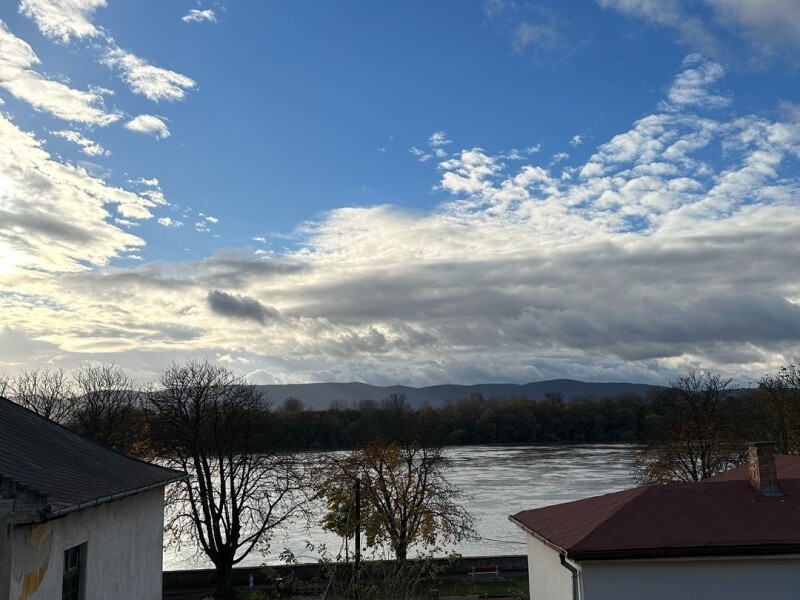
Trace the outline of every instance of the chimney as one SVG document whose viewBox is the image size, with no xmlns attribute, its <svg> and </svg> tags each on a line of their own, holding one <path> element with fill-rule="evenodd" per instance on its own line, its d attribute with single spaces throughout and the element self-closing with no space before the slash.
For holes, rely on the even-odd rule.
<svg viewBox="0 0 800 600">
<path fill-rule="evenodd" d="M 752 442 L 748 447 L 748 459 L 751 485 L 765 496 L 778 496 L 782 495 L 778 481 L 774 455 L 774 448 L 772 442 Z"/>
</svg>

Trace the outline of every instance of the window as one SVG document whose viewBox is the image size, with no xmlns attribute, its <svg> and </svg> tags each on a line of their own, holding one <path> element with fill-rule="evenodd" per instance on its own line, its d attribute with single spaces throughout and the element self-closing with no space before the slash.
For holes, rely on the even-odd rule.
<svg viewBox="0 0 800 600">
<path fill-rule="evenodd" d="M 64 564 L 62 590 L 62 600 L 81 600 L 81 591 L 82 545 L 68 549 L 64 553 Z"/>
</svg>

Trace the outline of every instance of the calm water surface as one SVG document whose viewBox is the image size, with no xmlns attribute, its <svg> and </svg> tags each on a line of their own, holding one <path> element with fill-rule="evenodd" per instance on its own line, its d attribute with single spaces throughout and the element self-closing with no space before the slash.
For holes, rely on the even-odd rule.
<svg viewBox="0 0 800 600">
<path fill-rule="evenodd" d="M 633 486 L 632 466 L 635 447 L 627 445 L 577 445 L 573 446 L 483 446 L 455 447 L 448 450 L 454 469 L 447 477 L 451 482 L 471 496 L 466 506 L 474 518 L 481 540 L 462 543 L 455 550 L 466 556 L 513 554 L 525 554 L 524 533 L 508 521 L 508 515 L 525 510 L 622 490 Z M 335 535 L 323 532 L 318 526 L 296 523 L 273 537 L 269 551 L 265 554 L 252 554 L 238 566 L 255 566 L 280 562 L 279 555 L 284 548 L 290 548 L 301 562 L 314 562 L 319 555 L 306 549 L 306 540 L 318 545 L 324 543 L 334 555 L 342 546 L 342 539 Z M 180 552 L 173 548 L 166 549 L 164 555 L 164 570 L 211 568 L 210 563 L 185 546 Z"/>
</svg>

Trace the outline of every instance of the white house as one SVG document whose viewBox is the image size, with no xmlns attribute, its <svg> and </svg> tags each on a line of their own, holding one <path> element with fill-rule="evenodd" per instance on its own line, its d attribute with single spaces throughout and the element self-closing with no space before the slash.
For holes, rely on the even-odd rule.
<svg viewBox="0 0 800 600">
<path fill-rule="evenodd" d="M 60 598 L 64 600 L 161 600 L 163 514 L 164 485 L 184 478 L 182 473 L 123 456 L 80 436 L 5 399 L 0 398 L 0 600 L 31 600 Z"/>
<path fill-rule="evenodd" d="M 800 595 L 800 456 L 774 455 L 770 444 L 759 443 L 749 447 L 749 464 L 700 482 L 646 486 L 583 500 L 520 512 L 508 518 L 527 533 L 528 557 L 531 600 L 607 600 L 625 598 L 655 600 L 707 600 L 743 598 L 797 599 Z"/>
</svg>

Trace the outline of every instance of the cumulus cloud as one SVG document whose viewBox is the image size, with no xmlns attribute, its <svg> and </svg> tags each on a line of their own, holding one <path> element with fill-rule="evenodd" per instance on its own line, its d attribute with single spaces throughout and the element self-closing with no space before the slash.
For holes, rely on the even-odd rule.
<svg viewBox="0 0 800 600">
<path fill-rule="evenodd" d="M 227 293 L 219 290 L 213 290 L 208 293 L 207 299 L 209 306 L 213 312 L 219 315 L 237 319 L 241 319 L 252 320 L 264 325 L 268 319 L 275 319 L 280 317 L 279 313 L 273 308 L 264 305 L 255 298 L 234 294 Z"/>
<path fill-rule="evenodd" d="M 111 186 L 82 168 L 57 161 L 42 148 L 42 143 L 31 134 L 21 130 L 5 116 L 0 115 L 0 264 L 0 274 L 22 272 L 31 269 L 41 272 L 65 272 L 86 270 L 91 265 L 103 265 L 127 250 L 143 246 L 144 241 L 109 223 L 108 207 L 116 206 L 115 212 L 125 221 L 151 218 L 155 203 L 149 199 L 123 189 Z M 16 285 L 5 283 L 3 289 L 13 289 Z"/>
<path fill-rule="evenodd" d="M 153 101 L 167 100 L 172 101 L 183 100 L 189 90 L 193 89 L 196 85 L 194 80 L 177 72 L 150 64 L 144 59 L 119 47 L 114 46 L 110 48 L 103 58 L 103 63 L 122 72 L 122 77 L 129 85 L 133 92 L 140 94 Z"/>
<path fill-rule="evenodd" d="M 47 112 L 56 117 L 67 121 L 92 125 L 105 126 L 120 119 L 121 115 L 105 111 L 103 93 L 98 90 L 83 91 L 72 88 L 63 83 L 49 79 L 34 69 L 41 62 L 29 44 L 12 34 L 4 22 L 0 21 L 0 86 L 19 99 L 29 104 L 37 110 Z"/>
<path fill-rule="evenodd" d="M 188 13 L 181 18 L 182 21 L 187 23 L 196 22 L 208 22 L 217 23 L 217 18 L 215 12 L 210 9 L 198 10 L 200 9 L 191 9 Z"/>
<path fill-rule="evenodd" d="M 52 134 L 67 140 L 81 147 L 81 151 L 85 154 L 91 156 L 109 156 L 110 154 L 109 150 L 104 149 L 102 145 L 84 136 L 79 132 L 70 130 L 61 130 L 57 131 L 53 131 Z"/>
<path fill-rule="evenodd" d="M 173 219 L 169 217 L 162 217 L 157 220 L 158 224 L 159 224 L 165 227 L 176 228 L 183 226 L 183 222 Z"/>
<path fill-rule="evenodd" d="M 36 169 L 7 169 L 2 175 L 15 177 L 15 223 L 0 215 L 0 226 L 7 237 L 29 222 L 39 224 L 2 248 L 28 256 L 33 230 L 40 255 L 71 239 L 67 258 L 56 255 L 72 272 L 43 278 L 33 269 L 0 274 L 0 289 L 14 290 L 13 296 L 0 294 L 1 316 L 34 339 L 51 343 L 40 351 L 76 357 L 84 353 L 124 352 L 144 370 L 159 371 L 164 361 L 199 355 L 240 357 L 252 372 L 292 381 L 355 380 L 417 384 L 498 380 L 523 381 L 556 377 L 664 382 L 688 366 L 703 366 L 730 374 L 757 376 L 800 357 L 800 284 L 793 275 L 800 257 L 800 186 L 795 165 L 800 153 L 800 114 L 787 108 L 780 117 L 733 113 L 735 103 L 707 102 L 708 97 L 732 98 L 719 90 L 723 76 L 712 63 L 691 57 L 652 111 L 601 144 L 566 178 L 539 153 L 510 164 L 501 155 L 482 148 L 455 148 L 436 167 L 441 204 L 432 211 L 407 211 L 391 206 L 346 207 L 332 211 L 299 231 L 300 247 L 265 258 L 248 249 L 229 251 L 198 261 L 142 263 L 126 267 L 110 266 L 111 257 L 137 255 L 135 237 L 110 225 L 102 210 L 90 219 L 70 214 L 40 223 L 52 208 L 37 209 L 53 183 L 19 175 Z M 111 236 L 107 249 L 85 269 L 87 248 L 97 248 L 100 234 Z M 91 201 L 101 208 L 106 188 Z M 0 130 L 0 146 L 9 136 Z"/>
<path fill-rule="evenodd" d="M 69 42 L 72 38 L 95 37 L 102 32 L 92 23 L 94 12 L 99 8 L 106 7 L 106 0 L 20 0 L 19 12 L 35 21 L 41 32 L 46 36 L 58 39 L 63 42 Z"/>
<path fill-rule="evenodd" d="M 170 132 L 167 126 L 162 119 L 153 115 L 143 114 L 132 119 L 124 125 L 127 130 L 154 136 L 158 139 L 164 139 L 170 136 Z"/>
</svg>

